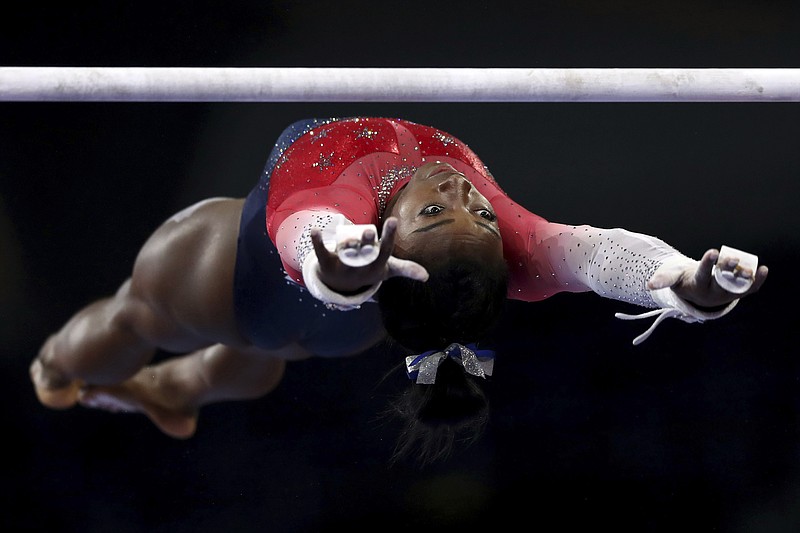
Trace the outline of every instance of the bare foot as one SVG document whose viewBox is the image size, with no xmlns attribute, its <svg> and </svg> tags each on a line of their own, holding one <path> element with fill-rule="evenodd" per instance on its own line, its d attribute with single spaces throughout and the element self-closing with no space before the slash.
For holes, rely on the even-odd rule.
<svg viewBox="0 0 800 533">
<path fill-rule="evenodd" d="M 88 386 L 81 389 L 78 400 L 80 404 L 85 407 L 105 410 L 110 412 L 141 413 L 145 415 L 164 433 L 174 438 L 185 439 L 194 435 L 197 427 L 198 413 L 197 409 L 190 409 L 176 406 L 164 392 L 152 385 L 153 381 L 150 376 L 150 372 L 140 372 L 136 376 L 118 385 L 106 386 Z"/>
<path fill-rule="evenodd" d="M 37 397 L 42 404 L 50 408 L 57 409 L 65 409 L 73 407 L 78 401 L 79 392 L 83 384 L 81 381 L 64 379 L 62 376 L 58 375 L 50 369 L 45 368 L 40 359 L 36 358 L 31 365 L 29 370 L 30 376 L 34 386 Z"/>
</svg>

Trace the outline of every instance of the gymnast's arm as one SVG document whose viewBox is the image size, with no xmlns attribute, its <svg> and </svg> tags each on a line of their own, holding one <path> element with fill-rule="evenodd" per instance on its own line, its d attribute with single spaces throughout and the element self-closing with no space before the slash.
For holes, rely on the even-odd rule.
<svg viewBox="0 0 800 533">
<path fill-rule="evenodd" d="M 588 226 L 570 226 L 548 222 L 538 224 L 535 243 L 530 252 L 530 260 L 539 270 L 548 272 L 555 285 L 566 291 L 592 290 L 600 295 L 652 308 L 676 306 L 676 298 L 699 309 L 718 308 L 728 306 L 741 297 L 756 292 L 766 279 L 767 269 L 764 265 L 755 272 L 745 268 L 736 270 L 736 257 L 724 258 L 718 267 L 732 271 L 737 276 L 754 279 L 753 286 L 743 294 L 735 294 L 720 287 L 711 274 L 712 268 L 719 258 L 719 250 L 709 249 L 699 261 L 687 257 L 663 241 L 651 236 L 618 228 L 605 229 Z"/>
<path fill-rule="evenodd" d="M 650 329 L 635 340 L 635 345 L 643 341 L 661 319 L 672 316 L 687 322 L 700 322 L 721 317 L 731 311 L 741 298 L 757 292 L 766 279 L 768 268 L 763 265 L 754 270 L 737 267 L 740 258 L 733 256 L 720 258 L 720 250 L 708 249 L 700 260 L 691 259 L 660 239 L 618 228 L 604 229 L 587 226 L 570 226 L 547 222 L 539 222 L 529 256 L 530 266 L 546 278 L 553 292 L 567 291 L 576 292 L 590 290 L 602 296 L 628 302 L 645 307 L 662 309 L 661 315 Z M 739 294 L 727 291 L 719 285 L 711 273 L 715 265 L 735 276 L 754 281 L 746 292 Z M 629 319 L 637 317 L 618 313 L 617 317 Z"/>
<path fill-rule="evenodd" d="M 427 270 L 416 262 L 392 257 L 398 219 L 391 217 L 384 222 L 382 234 L 378 240 L 377 227 L 369 229 L 368 225 L 361 225 L 355 234 L 342 239 L 336 236 L 339 226 L 352 226 L 353 222 L 343 214 L 329 210 L 312 210 L 299 211 L 286 218 L 277 228 L 275 239 L 285 270 L 294 281 L 306 287 L 313 296 L 331 308 L 341 310 L 355 309 L 372 297 L 385 279 L 396 276 L 402 276 L 426 282 L 428 275 Z M 341 261 L 339 254 L 343 248 L 348 248 L 357 255 L 369 256 L 362 266 L 350 266 Z M 377 253 L 369 253 L 372 248 L 377 248 Z"/>
<path fill-rule="evenodd" d="M 689 322 L 699 322 L 724 316 L 737 304 L 740 298 L 757 292 L 767 278 L 768 268 L 762 265 L 754 271 L 739 266 L 739 256 L 719 257 L 720 250 L 708 249 L 699 261 L 688 257 L 658 238 L 618 228 L 606 229 L 589 226 L 570 226 L 551 222 L 532 213 L 509 198 L 495 183 L 484 184 L 485 192 L 497 214 L 504 243 L 504 254 L 509 267 L 509 298 L 529 301 L 541 300 L 560 292 L 579 292 L 592 291 L 604 297 L 620 300 L 663 312 L 658 321 L 669 316 Z M 747 292 L 735 294 L 722 288 L 711 275 L 715 266 L 733 277 L 753 280 Z M 643 341 L 646 335 L 636 338 L 635 343 Z M 621 318 L 634 318 L 629 315 L 617 314 Z"/>
</svg>

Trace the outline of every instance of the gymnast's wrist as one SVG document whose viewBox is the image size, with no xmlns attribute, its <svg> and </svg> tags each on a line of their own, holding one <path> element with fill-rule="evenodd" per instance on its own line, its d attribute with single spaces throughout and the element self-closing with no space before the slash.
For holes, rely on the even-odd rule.
<svg viewBox="0 0 800 533">
<path fill-rule="evenodd" d="M 698 304 L 690 300 L 683 298 L 688 304 L 695 308 L 704 313 L 716 313 L 722 311 L 730 306 L 730 302 L 713 306 L 706 306 Z"/>
<path fill-rule="evenodd" d="M 325 284 L 320 277 L 320 271 L 319 264 L 316 254 L 311 253 L 307 255 L 303 262 L 302 269 L 303 277 L 305 286 L 314 297 L 323 302 L 331 305 L 338 309 L 345 310 L 358 308 L 363 303 L 369 300 L 377 291 L 381 284 L 380 282 L 362 287 L 358 290 L 345 293 L 340 292 Z"/>
<path fill-rule="evenodd" d="M 700 322 L 719 318 L 729 313 L 737 304 L 739 300 L 737 299 L 724 305 L 705 308 L 679 296 L 670 286 L 662 289 L 657 289 L 650 292 L 651 296 L 657 305 L 662 308 L 670 308 L 679 310 L 682 314 L 681 320 L 692 322 L 697 321 Z"/>
<path fill-rule="evenodd" d="M 368 290 L 372 287 L 372 284 L 367 284 L 361 285 L 355 288 L 351 287 L 345 287 L 336 283 L 340 280 L 332 279 L 318 268 L 316 272 L 320 282 L 324 284 L 328 289 L 338 294 L 345 296 L 354 296 L 362 293 Z"/>
</svg>

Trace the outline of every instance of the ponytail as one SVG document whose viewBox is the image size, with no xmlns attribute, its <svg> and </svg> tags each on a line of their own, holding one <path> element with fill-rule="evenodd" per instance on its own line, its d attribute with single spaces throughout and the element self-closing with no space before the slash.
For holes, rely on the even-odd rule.
<svg viewBox="0 0 800 533">
<path fill-rule="evenodd" d="M 429 350 L 442 350 L 451 343 L 472 343 L 484 338 L 494 329 L 505 308 L 508 278 L 507 267 L 502 258 L 494 264 L 468 257 L 451 258 L 425 265 L 430 275 L 426 283 L 399 277 L 385 280 L 377 297 L 385 326 L 391 338 L 404 348 L 406 355 L 416 355 Z M 434 384 L 418 384 L 411 379 L 408 389 L 391 403 L 390 412 L 402 419 L 404 425 L 392 460 L 413 456 L 421 466 L 449 456 L 455 441 L 469 443 L 479 438 L 488 420 L 489 404 L 484 388 L 488 378 L 469 375 L 457 361 L 445 356 L 439 365 Z"/>
</svg>

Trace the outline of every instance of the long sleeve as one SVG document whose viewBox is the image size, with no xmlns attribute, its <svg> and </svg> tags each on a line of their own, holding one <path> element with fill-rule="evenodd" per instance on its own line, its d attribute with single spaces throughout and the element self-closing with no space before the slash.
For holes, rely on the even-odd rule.
<svg viewBox="0 0 800 533">
<path fill-rule="evenodd" d="M 536 245 L 533 249 L 530 259 L 536 271 L 548 278 L 549 285 L 558 291 L 581 292 L 590 290 L 601 296 L 659 310 L 639 315 L 617 314 L 617 318 L 630 319 L 657 316 L 656 321 L 645 333 L 634 339 L 634 344 L 642 343 L 662 320 L 672 317 L 688 322 L 700 322 L 721 317 L 733 308 L 738 300 L 719 310 L 711 311 L 703 310 L 682 299 L 670 288 L 651 290 L 647 289 L 647 282 L 662 269 L 681 269 L 695 266 L 697 261 L 685 256 L 663 241 L 654 237 L 621 229 L 604 229 L 587 226 L 569 226 L 553 223 L 539 224 Z"/>
<path fill-rule="evenodd" d="M 602 296 L 627 302 L 650 308 L 661 307 L 645 284 L 665 261 L 676 262 L 692 261 L 660 239 L 622 229 L 604 229 L 587 226 L 570 226 L 554 223 L 539 225 L 536 245 L 532 248 L 531 259 L 540 275 L 549 276 L 553 285 L 562 291 L 579 292 L 590 290 Z"/>
<path fill-rule="evenodd" d="M 618 228 L 606 229 L 585 225 L 575 226 L 551 222 L 529 211 L 509 198 L 492 179 L 486 179 L 474 182 L 491 203 L 497 214 L 504 245 L 504 255 L 509 268 L 508 298 L 526 301 L 538 301 L 562 292 L 581 292 L 592 291 L 603 297 L 619 300 L 653 310 L 639 315 L 616 314 L 618 318 L 629 319 L 657 317 L 653 325 L 643 334 L 634 339 L 635 344 L 642 342 L 660 322 L 671 316 L 687 322 L 701 322 L 726 315 L 736 304 L 738 299 L 721 309 L 712 311 L 701 309 L 682 299 L 670 288 L 648 290 L 647 283 L 654 275 L 665 270 L 693 268 L 698 263 L 658 238 Z"/>
<path fill-rule="evenodd" d="M 310 236 L 311 229 L 319 228 L 322 234 L 323 242 L 327 243 L 335 241 L 336 227 L 342 224 L 353 224 L 343 214 L 339 213 L 321 210 L 301 210 L 284 219 L 275 234 L 275 243 L 287 272 L 296 283 L 303 284 L 303 280 L 299 275 L 302 271 L 304 262 L 307 256 L 314 251 Z"/>
</svg>

